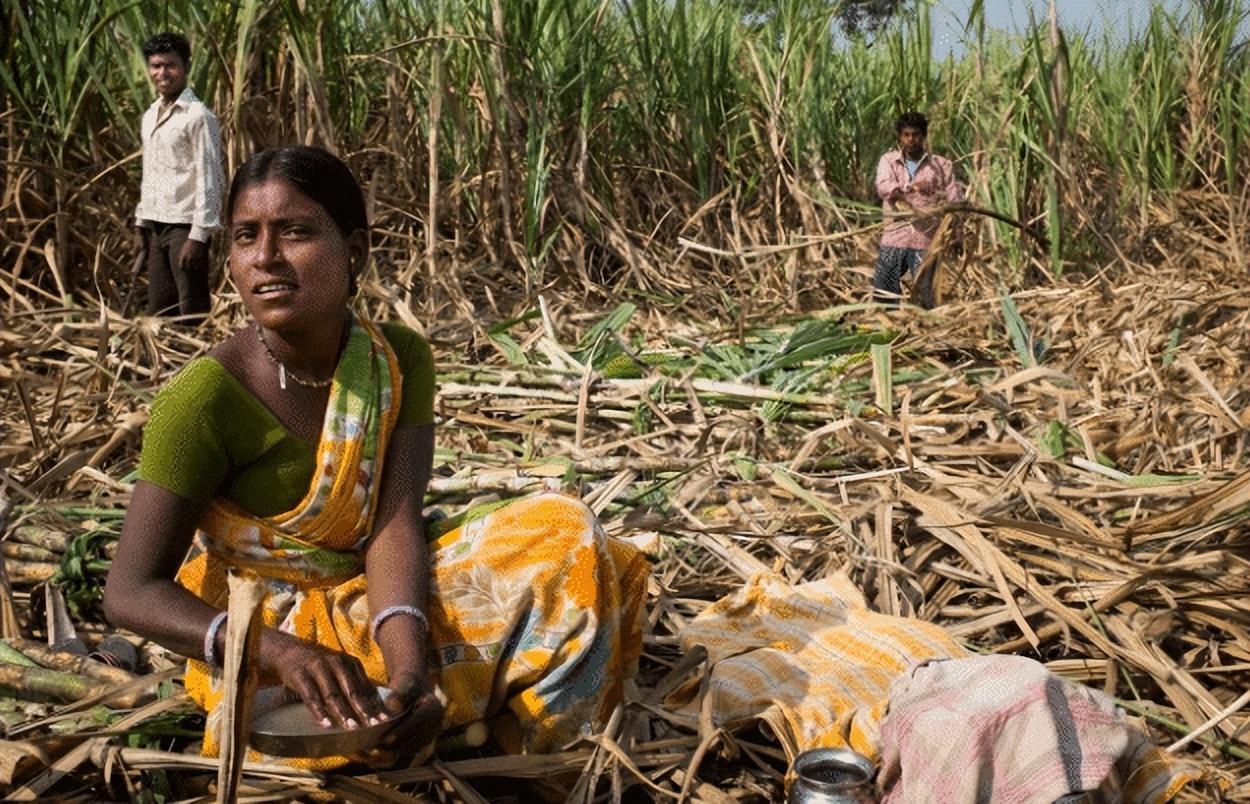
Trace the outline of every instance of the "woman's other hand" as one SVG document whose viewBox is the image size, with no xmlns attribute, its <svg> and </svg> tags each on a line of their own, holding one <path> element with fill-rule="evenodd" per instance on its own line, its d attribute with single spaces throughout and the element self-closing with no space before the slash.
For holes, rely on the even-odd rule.
<svg viewBox="0 0 1250 804">
<path fill-rule="evenodd" d="M 273 659 L 265 663 L 276 672 L 285 686 L 299 696 L 319 723 L 326 728 L 335 727 L 352 729 L 377 723 L 390 717 L 373 683 L 368 679 L 359 660 L 347 654 L 327 649 L 282 633 L 279 638 L 283 644 L 272 653 Z"/>
<path fill-rule="evenodd" d="M 414 672 L 404 672 L 392 679 L 391 686 L 393 694 L 385 701 L 389 716 L 400 719 L 383 740 L 383 747 L 394 755 L 396 768 L 409 766 L 420 751 L 430 745 L 440 733 L 444 710 L 444 706 L 425 676 Z"/>
</svg>

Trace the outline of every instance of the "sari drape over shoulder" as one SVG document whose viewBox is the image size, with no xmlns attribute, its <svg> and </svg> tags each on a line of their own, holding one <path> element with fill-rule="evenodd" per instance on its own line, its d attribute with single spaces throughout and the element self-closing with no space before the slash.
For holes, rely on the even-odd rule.
<svg viewBox="0 0 1250 804">
<path fill-rule="evenodd" d="M 593 513 L 582 502 L 552 493 L 519 500 L 443 535 L 430 544 L 432 575 L 429 601 L 431 678 L 446 695 L 445 730 L 484 720 L 500 746 L 511 751 L 551 751 L 605 722 L 621 698 L 623 682 L 635 672 L 641 649 L 641 625 L 649 565 L 637 550 L 606 538 Z M 371 681 L 384 686 L 387 680 L 384 658 L 371 633 L 363 560 L 373 528 L 386 451 L 400 405 L 400 366 L 386 339 L 371 323 L 356 319 L 332 383 L 312 481 L 305 497 L 291 512 L 259 518 L 220 498 L 211 501 L 198 527 L 198 551 L 179 571 L 178 582 L 214 607 L 227 607 L 227 574 L 234 570 L 263 580 L 267 587 L 263 611 L 264 625 L 358 658 Z M 203 753 L 217 756 L 216 729 L 224 696 L 220 675 L 198 660 L 189 660 L 186 675 L 187 693 L 208 712 Z M 253 710 L 259 712 L 290 699 L 277 678 L 260 678 Z M 363 757 L 283 760 L 311 769 L 329 769 Z"/>
</svg>

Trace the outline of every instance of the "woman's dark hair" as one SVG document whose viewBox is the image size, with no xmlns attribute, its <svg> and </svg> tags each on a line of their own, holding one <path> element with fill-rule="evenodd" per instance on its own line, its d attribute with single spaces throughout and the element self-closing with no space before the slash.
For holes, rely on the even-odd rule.
<svg viewBox="0 0 1250 804">
<path fill-rule="evenodd" d="M 172 32 L 165 32 L 154 35 L 142 45 L 142 51 L 145 61 L 155 54 L 175 53 L 180 57 L 185 65 L 189 64 L 191 51 L 190 45 L 185 36 Z"/>
<path fill-rule="evenodd" d="M 901 134 L 904 128 L 912 128 L 917 130 L 927 137 L 928 127 L 928 122 L 926 117 L 921 113 L 913 111 L 909 111 L 902 114 L 897 118 L 895 128 L 897 134 Z"/>
<path fill-rule="evenodd" d="M 359 230 L 367 232 L 369 227 L 363 193 L 351 170 L 340 159 L 321 148 L 306 146 L 285 146 L 266 150 L 255 154 L 238 168 L 232 181 L 227 200 L 227 221 L 231 218 L 236 201 L 243 190 L 272 178 L 279 178 L 289 182 L 305 195 L 322 206 L 345 236 Z"/>
</svg>

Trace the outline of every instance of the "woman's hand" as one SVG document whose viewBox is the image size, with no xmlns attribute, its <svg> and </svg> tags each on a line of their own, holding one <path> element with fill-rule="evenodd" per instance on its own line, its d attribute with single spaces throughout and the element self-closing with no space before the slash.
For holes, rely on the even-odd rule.
<svg viewBox="0 0 1250 804">
<path fill-rule="evenodd" d="M 275 660 L 269 663 L 286 687 L 297 694 L 323 727 L 357 728 L 367 724 L 372 725 L 389 717 L 373 683 L 369 681 L 359 660 L 352 656 L 324 648 L 288 635 L 282 634 L 283 645 L 275 652 Z"/>
<path fill-rule="evenodd" d="M 383 739 L 381 747 L 389 751 L 395 757 L 395 767 L 406 767 L 412 764 L 414 757 L 437 738 L 441 730 L 444 706 L 434 691 L 425 675 L 415 672 L 404 672 L 393 678 L 389 685 L 394 693 L 386 700 L 386 707 L 391 717 L 400 719 Z"/>
</svg>

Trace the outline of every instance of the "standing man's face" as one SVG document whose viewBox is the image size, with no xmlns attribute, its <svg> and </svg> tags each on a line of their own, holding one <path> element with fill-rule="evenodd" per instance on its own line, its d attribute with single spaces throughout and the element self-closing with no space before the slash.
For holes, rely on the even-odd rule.
<svg viewBox="0 0 1250 804">
<path fill-rule="evenodd" d="M 161 96 L 167 101 L 173 101 L 180 95 L 187 85 L 186 64 L 177 53 L 156 53 L 147 59 L 147 71 L 155 87 Z"/>
<path fill-rule="evenodd" d="M 917 159 L 924 154 L 924 149 L 926 134 L 918 128 L 906 126 L 898 133 L 898 140 L 899 148 L 908 159 Z"/>
</svg>

